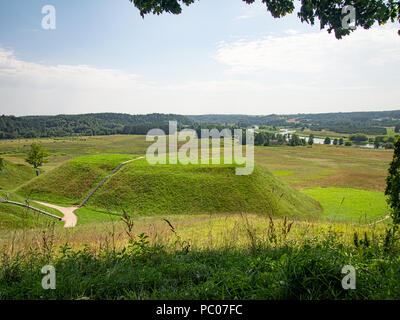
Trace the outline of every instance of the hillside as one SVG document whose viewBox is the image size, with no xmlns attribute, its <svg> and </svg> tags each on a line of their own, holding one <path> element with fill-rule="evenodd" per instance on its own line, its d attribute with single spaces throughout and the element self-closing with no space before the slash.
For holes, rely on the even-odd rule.
<svg viewBox="0 0 400 320">
<path fill-rule="evenodd" d="M 140 213 L 148 214 L 181 213 L 185 214 L 210 213 L 263 213 L 278 216 L 288 216 L 306 218 L 314 218 L 319 216 L 322 210 L 319 203 L 289 186 L 261 167 L 256 167 L 252 175 L 248 176 L 235 176 L 235 166 L 231 165 L 212 166 L 196 165 L 166 165 L 150 166 L 144 158 L 123 167 L 104 184 L 87 203 L 86 207 L 96 210 L 103 211 L 121 212 L 122 208 Z M 40 200 L 50 203 L 69 205 L 79 203 L 100 180 L 107 175 L 121 162 L 134 158 L 128 155 L 102 155 L 81 157 L 70 160 L 21 186 L 16 192 L 20 195 L 35 200 Z"/>
<path fill-rule="evenodd" d="M 0 192 L 5 190 L 10 191 L 14 189 L 25 182 L 28 181 L 37 175 L 32 167 L 13 163 L 8 161 L 4 161 L 5 167 L 0 172 Z"/>
<path fill-rule="evenodd" d="M 21 195 L 34 199 L 45 201 L 52 203 L 72 205 L 78 203 L 102 178 L 106 176 L 120 163 L 129 160 L 133 159 L 137 156 L 129 155 L 111 154 L 109 155 L 104 155 L 86 156 L 72 159 L 41 175 L 35 178 L 18 188 L 16 192 Z"/>
<path fill-rule="evenodd" d="M 18 229 L 36 228 L 45 227 L 49 223 L 54 223 L 58 226 L 62 226 L 64 222 L 56 220 L 47 216 L 38 213 L 32 210 L 13 205 L 2 203 L 0 203 L 0 231 L 6 231 Z M 52 209 L 35 203 L 35 207 L 56 215 L 61 215 L 58 211 Z M 12 195 L 12 199 L 23 203 L 23 199 L 19 198 L 14 195 Z"/>
<path fill-rule="evenodd" d="M 223 213 L 263 213 L 275 216 L 286 216 L 306 218 L 314 218 L 319 216 L 322 210 L 317 202 L 305 195 L 300 193 L 276 178 L 266 170 L 257 166 L 251 176 L 235 176 L 235 167 L 231 165 L 218 166 L 190 165 L 186 166 L 178 165 L 167 165 L 151 166 L 144 160 L 139 160 L 123 169 L 109 180 L 88 202 L 89 207 L 106 211 L 119 211 L 123 208 L 132 212 L 148 214 L 161 214 L 172 213 L 176 214 Z"/>
</svg>

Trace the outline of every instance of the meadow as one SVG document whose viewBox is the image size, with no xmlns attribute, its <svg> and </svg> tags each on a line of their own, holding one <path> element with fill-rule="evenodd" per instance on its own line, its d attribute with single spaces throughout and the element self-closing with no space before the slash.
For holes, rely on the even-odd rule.
<svg viewBox="0 0 400 320">
<path fill-rule="evenodd" d="M 173 208 L 173 212 L 190 214 L 240 212 L 254 213 L 261 212 L 267 207 L 267 203 L 251 200 L 244 203 L 236 195 L 237 203 L 230 206 L 220 205 L 223 200 L 215 201 L 219 194 L 218 189 L 226 187 L 230 194 L 243 194 L 248 198 L 262 199 L 256 194 L 261 187 L 272 189 L 266 185 L 262 187 L 263 181 L 271 179 L 266 172 L 271 172 L 277 179 L 286 183 L 285 188 L 291 187 L 319 202 L 323 209 L 321 214 L 316 214 L 321 221 L 356 222 L 370 223 L 386 216 L 388 211 L 384 193 L 386 172 L 393 153 L 391 150 L 378 150 L 353 147 L 315 145 L 311 147 L 255 147 L 255 160 L 258 167 L 267 169 L 263 173 L 258 169 L 257 174 L 260 187 L 240 183 L 237 191 L 232 186 L 232 181 L 220 182 L 227 178 L 223 168 L 217 169 L 201 180 L 194 167 L 180 166 L 181 174 L 176 173 L 173 166 L 160 167 L 157 174 L 150 168 L 142 165 L 146 160 L 141 160 L 124 168 L 107 183 L 110 187 L 99 190 L 84 208 L 78 209 L 77 214 L 82 216 L 81 223 L 107 221 L 109 213 L 120 215 L 123 206 L 130 210 L 151 213 L 152 208 L 159 213 L 168 214 L 168 208 Z M 95 184 L 108 174 L 118 163 L 143 155 L 150 144 L 143 136 L 117 135 L 113 136 L 42 139 L 5 140 L 0 145 L 0 154 L 6 161 L 6 169 L 0 175 L 0 188 L 14 200 L 30 197 L 57 204 L 67 206 L 79 203 Z M 44 167 L 43 173 L 39 178 L 35 178 L 34 170 L 23 162 L 31 141 L 40 142 L 51 155 Z M 283 215 L 300 218 L 300 213 L 289 214 L 297 210 L 293 207 Z M 174 183 L 177 189 L 174 195 L 170 195 L 169 183 Z M 131 193 L 126 188 L 136 190 L 125 200 L 119 198 Z M 204 172 L 208 169 L 202 165 L 199 172 Z M 145 179 L 149 184 L 143 184 L 140 179 Z M 151 200 L 161 194 L 156 202 Z M 229 201 L 236 203 L 233 195 Z M 215 173 L 219 179 L 211 179 Z M 210 188 L 203 188 L 204 185 L 215 186 Z M 295 194 L 286 190 L 284 194 Z M 186 188 L 189 183 L 193 188 Z M 252 204 L 251 208 L 245 203 Z"/>
<path fill-rule="evenodd" d="M 0 265 L 0 299 L 216 299 L 400 299 L 399 272 L 400 248 L 388 239 L 386 231 L 390 219 L 372 224 L 389 214 L 384 192 L 387 169 L 393 155 L 391 150 L 375 150 L 352 147 L 315 145 L 311 147 L 255 147 L 256 168 L 251 176 L 238 178 L 234 173 L 235 165 L 211 166 L 149 166 L 144 159 L 131 162 L 112 175 L 84 206 L 75 211 L 79 221 L 76 227 L 65 229 L 61 223 L 20 208 L 0 203 L 0 250 L 2 254 Z M 143 155 L 149 145 L 144 136 L 106 136 L 57 139 L 43 139 L 39 141 L 51 154 L 41 176 L 36 177 L 33 169 L 23 164 L 26 152 L 32 140 L 11 140 L 0 143 L 0 156 L 6 160 L 6 170 L 0 173 L 0 196 L 8 192 L 11 199 L 21 202 L 26 198 L 67 206 L 79 203 L 95 185 L 120 163 Z M 40 268 L 45 264 L 53 264 L 58 271 L 57 290 L 44 292 L 40 286 Z M 357 290 L 346 291 L 341 288 L 341 268 L 349 263 L 357 269 Z M 36 205 L 56 215 L 58 210 Z"/>
<path fill-rule="evenodd" d="M 116 222 L 80 225 L 76 229 L 44 228 L 40 234 L 35 230 L 14 232 L 11 242 L 3 242 L 3 253 L 0 265 L 0 299 L 6 299 L 176 299 L 305 299 L 400 299 L 399 271 L 400 249 L 396 244 L 388 246 L 382 225 L 371 228 L 358 225 L 300 221 L 290 222 L 284 219 L 272 219 L 255 215 L 167 215 L 164 221 L 151 217 L 135 217 L 133 231 L 121 221 Z M 42 276 L 40 271 L 43 265 L 50 265 L 57 269 L 57 290 L 43 290 L 40 284 Z M 343 290 L 341 283 L 343 276 L 341 270 L 346 265 L 351 265 L 357 270 L 357 290 Z"/>
</svg>

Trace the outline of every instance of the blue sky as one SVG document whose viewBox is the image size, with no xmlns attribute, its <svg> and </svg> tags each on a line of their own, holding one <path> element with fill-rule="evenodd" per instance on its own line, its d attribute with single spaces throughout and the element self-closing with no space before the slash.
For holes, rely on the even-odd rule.
<svg viewBox="0 0 400 320">
<path fill-rule="evenodd" d="M 102 112 L 150 113 L 154 112 L 192 114 L 217 113 L 233 113 L 254 114 L 328 112 L 363 110 L 391 110 L 400 108 L 398 91 L 400 59 L 400 37 L 396 35 L 399 26 L 389 25 L 367 31 L 359 30 L 340 42 L 326 32 L 300 22 L 294 14 L 281 19 L 272 18 L 260 1 L 250 6 L 239 0 L 201 0 L 189 7 L 185 7 L 181 15 L 140 16 L 137 9 L 127 0 L 46 0 L 0 0 L 0 113 L 17 115 Z M 43 6 L 49 4 L 56 8 L 56 30 L 44 30 L 41 26 Z"/>
</svg>

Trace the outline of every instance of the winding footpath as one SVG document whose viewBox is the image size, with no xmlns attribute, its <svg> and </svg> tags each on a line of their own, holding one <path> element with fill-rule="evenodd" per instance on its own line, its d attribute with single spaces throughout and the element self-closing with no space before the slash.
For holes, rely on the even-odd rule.
<svg viewBox="0 0 400 320">
<path fill-rule="evenodd" d="M 384 221 L 390 218 L 390 215 L 388 215 L 383 218 L 379 220 L 369 224 L 366 226 L 372 226 Z"/>
<path fill-rule="evenodd" d="M 63 215 L 62 221 L 66 222 L 65 223 L 63 227 L 68 228 L 76 226 L 77 222 L 77 217 L 74 213 L 75 210 L 79 208 L 80 207 L 62 207 L 42 202 L 36 201 L 35 202 L 44 206 L 52 208 L 57 210 L 60 211 Z"/>
<path fill-rule="evenodd" d="M 62 222 L 63 221 L 65 222 L 64 227 L 67 228 L 75 227 L 78 219 L 74 211 L 82 207 L 107 180 L 119 171 L 121 167 L 131 162 L 144 158 L 143 156 L 137 158 L 120 163 L 108 176 L 104 177 L 88 195 L 78 206 L 68 207 L 63 207 L 38 201 L 34 201 L 37 203 L 57 210 L 63 214 Z"/>
</svg>

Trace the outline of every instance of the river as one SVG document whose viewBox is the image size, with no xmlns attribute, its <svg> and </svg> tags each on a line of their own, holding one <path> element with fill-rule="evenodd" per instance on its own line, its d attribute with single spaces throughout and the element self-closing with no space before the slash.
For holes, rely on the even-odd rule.
<svg viewBox="0 0 400 320">
<path fill-rule="evenodd" d="M 288 135 L 288 139 L 289 138 L 291 134 L 296 133 L 296 131 L 295 130 L 281 129 L 280 130 L 280 134 L 284 135 Z M 371 149 L 375 148 L 374 144 L 366 143 L 368 144 L 355 144 L 353 143 L 354 146 L 365 148 L 369 148 Z M 324 144 L 324 140 L 326 139 L 319 138 L 315 138 L 314 136 L 314 143 L 317 144 Z M 299 133 L 299 138 L 304 139 L 308 142 L 309 138 L 304 136 L 301 136 Z M 333 140 L 335 140 L 331 138 L 331 145 L 333 145 Z"/>
</svg>

